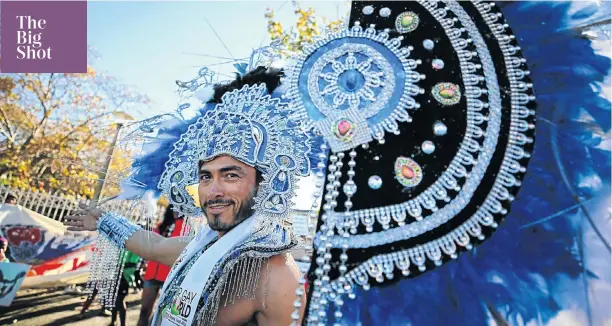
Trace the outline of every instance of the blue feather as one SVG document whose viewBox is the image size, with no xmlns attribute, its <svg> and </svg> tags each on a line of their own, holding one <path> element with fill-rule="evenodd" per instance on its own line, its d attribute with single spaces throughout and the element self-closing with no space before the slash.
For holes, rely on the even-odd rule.
<svg viewBox="0 0 612 326">
<path fill-rule="evenodd" d="M 583 244 L 578 241 L 585 218 L 584 212 L 576 200 L 600 201 L 607 197 L 611 170 L 610 152 L 599 147 L 610 130 L 610 102 L 598 93 L 610 69 L 611 59 L 595 53 L 589 40 L 581 37 L 575 27 L 591 22 L 602 14 L 594 3 L 583 4 L 583 8 L 576 11 L 568 1 L 498 2 L 517 39 L 530 68 L 538 103 L 537 142 L 523 186 L 506 220 L 486 243 L 435 270 L 411 279 L 404 279 L 392 286 L 357 291 L 357 300 L 346 302 L 342 309 L 342 325 L 488 325 L 491 315 L 487 306 L 499 311 L 510 325 L 522 325 L 528 322 L 547 323 L 563 309 L 579 306 L 586 311 L 584 287 L 577 287 L 572 294 L 563 293 L 565 284 L 583 277 L 594 278 L 602 272 L 586 270 L 578 249 Z M 603 312 L 605 320 L 610 318 L 610 310 Z M 608 218 L 600 209 L 597 216 Z"/>
<path fill-rule="evenodd" d="M 239 75 L 245 75 L 247 72 L 248 64 L 246 63 L 235 63 L 237 64 L 233 64 L 234 68 L 241 74 Z"/>
</svg>

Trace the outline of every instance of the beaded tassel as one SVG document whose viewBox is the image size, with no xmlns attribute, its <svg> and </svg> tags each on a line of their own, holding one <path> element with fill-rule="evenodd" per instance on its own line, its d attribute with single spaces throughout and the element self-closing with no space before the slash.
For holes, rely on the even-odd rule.
<svg viewBox="0 0 612 326">
<path fill-rule="evenodd" d="M 99 293 L 101 302 L 108 307 L 114 307 L 117 294 L 119 281 L 122 275 L 125 258 L 125 243 L 130 236 L 141 228 L 134 224 L 124 217 L 111 213 L 105 213 L 98 221 L 97 227 L 99 234 L 93 254 L 90 263 L 90 273 L 87 288 L 91 291 L 92 295 L 95 290 Z"/>
<path fill-rule="evenodd" d="M 316 224 L 317 212 L 315 211 L 318 206 L 317 202 L 322 193 L 322 188 L 325 182 L 325 169 L 326 167 L 325 162 L 326 156 L 325 152 L 329 149 L 325 143 L 320 146 L 321 151 L 319 154 L 319 161 L 317 165 L 318 170 L 315 174 L 316 178 L 315 184 L 316 190 L 313 194 L 314 199 L 307 223 L 308 227 L 308 234 L 307 236 L 308 240 L 312 241 L 316 232 Z M 291 315 L 293 321 L 291 326 L 298 326 L 297 323 L 300 317 L 300 309 L 302 305 L 302 298 L 305 294 L 306 274 L 312 262 L 312 258 L 307 252 L 307 256 L 303 258 L 308 262 L 308 269 L 302 271 L 303 274 L 299 280 L 299 284 L 296 290 L 296 299 L 294 302 L 294 308 Z M 315 220 L 314 223 L 310 220 Z"/>
<path fill-rule="evenodd" d="M 105 307 L 114 307 L 114 305 L 117 293 L 119 280 L 120 279 L 124 260 L 123 250 L 114 245 L 112 241 L 103 236 L 97 238 L 96 247 L 90 261 L 90 273 L 87 287 L 90 292 L 90 298 L 95 290 L 97 290 L 100 301 Z"/>
</svg>

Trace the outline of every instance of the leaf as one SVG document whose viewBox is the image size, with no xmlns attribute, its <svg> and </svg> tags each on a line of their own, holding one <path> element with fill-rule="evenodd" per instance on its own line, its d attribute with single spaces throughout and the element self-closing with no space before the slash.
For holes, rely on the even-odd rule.
<svg viewBox="0 0 612 326">
<path fill-rule="evenodd" d="M 130 151 L 121 149 L 122 143 L 115 148 L 109 169 L 105 171 L 105 163 L 116 128 L 108 123 L 118 120 L 134 120 L 134 116 L 147 110 L 146 97 L 131 88 L 117 82 L 116 78 L 108 76 L 91 66 L 86 74 L 4 74 L 0 79 L 0 141 L 0 183 L 13 187 L 46 191 L 57 190 L 65 194 L 72 193 L 91 197 L 99 178 L 106 178 L 104 193 L 116 194 L 119 189 L 119 181 L 129 172 L 132 160 Z M 11 141 L 7 151 L 3 136 Z"/>
<path fill-rule="evenodd" d="M 115 118 L 123 120 L 136 120 L 132 116 L 124 112 L 118 111 L 117 112 L 113 112 L 112 114 Z"/>
</svg>

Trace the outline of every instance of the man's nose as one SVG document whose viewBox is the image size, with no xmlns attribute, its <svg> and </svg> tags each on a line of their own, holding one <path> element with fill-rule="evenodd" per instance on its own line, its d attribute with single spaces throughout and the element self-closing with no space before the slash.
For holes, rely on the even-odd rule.
<svg viewBox="0 0 612 326">
<path fill-rule="evenodd" d="M 213 180 L 212 182 L 208 196 L 210 198 L 223 197 L 224 195 L 224 189 L 222 184 L 217 180 Z"/>
</svg>

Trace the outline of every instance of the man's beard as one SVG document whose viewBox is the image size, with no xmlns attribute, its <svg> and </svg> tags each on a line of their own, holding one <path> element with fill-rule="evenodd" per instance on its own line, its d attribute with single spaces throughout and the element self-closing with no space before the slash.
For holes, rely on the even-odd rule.
<svg viewBox="0 0 612 326">
<path fill-rule="evenodd" d="M 212 200 L 207 202 L 203 205 L 201 207 L 203 211 L 207 217 L 209 227 L 213 230 L 219 232 L 225 232 L 229 231 L 252 215 L 254 211 L 253 207 L 255 204 L 255 197 L 257 193 L 257 188 L 254 188 L 249 195 L 249 196 L 242 204 L 238 209 L 235 215 L 233 220 L 229 223 L 224 223 L 221 219 L 221 214 L 210 214 L 213 216 L 208 216 L 206 213 L 206 207 L 212 204 L 219 203 L 223 201 L 217 200 Z"/>
</svg>

